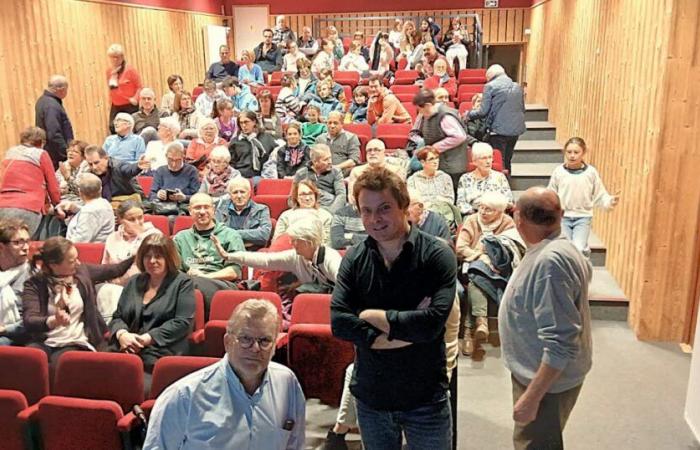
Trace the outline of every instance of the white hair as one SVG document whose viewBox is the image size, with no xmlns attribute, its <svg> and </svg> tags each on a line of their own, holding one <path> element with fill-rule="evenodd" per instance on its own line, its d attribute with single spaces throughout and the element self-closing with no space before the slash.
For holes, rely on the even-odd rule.
<svg viewBox="0 0 700 450">
<path fill-rule="evenodd" d="M 287 234 L 293 239 L 303 240 L 311 243 L 316 247 L 322 246 L 323 238 L 323 226 L 320 220 L 314 217 L 309 217 L 292 223 L 287 230 Z"/>
<path fill-rule="evenodd" d="M 118 56 L 116 55 L 122 56 L 124 55 L 124 51 L 122 45 L 116 43 L 111 45 L 110 45 L 107 51 L 107 55 L 110 56 Z"/>
<path fill-rule="evenodd" d="M 202 136 L 202 131 L 205 127 L 209 125 L 213 125 L 216 129 L 218 134 L 218 132 L 219 128 L 214 119 L 209 118 L 206 118 L 199 120 L 197 126 L 197 132 L 199 137 L 201 138 Z"/>
<path fill-rule="evenodd" d="M 489 156 L 493 156 L 493 148 L 488 143 L 478 142 L 473 144 L 471 149 L 472 157 L 472 161 L 483 157 Z"/>
<path fill-rule="evenodd" d="M 131 128 L 133 128 L 135 123 L 134 119 L 131 114 L 121 112 L 121 113 L 116 114 L 114 121 L 122 121 L 127 122 L 129 123 Z"/>
<path fill-rule="evenodd" d="M 251 187 L 250 182 L 249 180 L 240 176 L 236 176 L 230 180 L 227 186 L 227 189 L 229 193 L 231 192 L 234 187 L 245 187 L 249 193 L 251 191 Z"/>
<path fill-rule="evenodd" d="M 148 94 L 155 99 L 156 95 L 154 90 L 152 88 L 148 87 L 145 87 L 141 89 L 139 93 L 139 96 L 143 96 Z"/>
<path fill-rule="evenodd" d="M 64 88 L 68 86 L 68 81 L 66 77 L 62 75 L 52 75 L 49 80 L 48 84 L 48 88 L 51 89 L 55 90 Z"/>
<path fill-rule="evenodd" d="M 505 70 L 501 65 L 497 64 L 493 64 L 487 69 L 486 74 L 486 79 L 489 81 L 498 76 L 505 74 Z"/>
<path fill-rule="evenodd" d="M 508 200 L 502 193 L 494 191 L 490 191 L 483 194 L 479 199 L 480 205 L 488 206 L 501 212 L 504 212 L 508 205 Z"/>
<path fill-rule="evenodd" d="M 164 126 L 170 130 L 175 138 L 180 134 L 181 128 L 179 122 L 176 118 L 172 117 L 165 117 L 160 119 L 160 125 Z"/>
<path fill-rule="evenodd" d="M 229 149 L 226 146 L 220 145 L 214 147 L 210 153 L 209 158 L 210 160 L 216 158 L 222 158 L 226 160 L 226 162 L 230 162 L 231 156 Z"/>
<path fill-rule="evenodd" d="M 365 147 L 369 147 L 371 143 L 372 144 L 378 144 L 378 145 L 382 150 L 386 150 L 386 146 L 384 142 L 380 139 L 378 138 L 374 138 L 370 140 L 369 140 Z"/>
<path fill-rule="evenodd" d="M 416 189 L 412 188 L 408 189 L 409 198 L 411 202 L 424 203 L 424 199 L 422 194 Z"/>
<path fill-rule="evenodd" d="M 310 155 L 311 161 L 315 161 L 327 155 L 331 155 L 331 150 L 329 146 L 325 144 L 315 144 L 311 146 Z"/>
<path fill-rule="evenodd" d="M 102 183 L 99 177 L 91 173 L 85 172 L 87 173 L 82 173 L 78 179 L 78 187 L 79 191 L 82 195 L 88 199 L 93 199 L 97 198 L 101 196 L 102 187 Z"/>
</svg>

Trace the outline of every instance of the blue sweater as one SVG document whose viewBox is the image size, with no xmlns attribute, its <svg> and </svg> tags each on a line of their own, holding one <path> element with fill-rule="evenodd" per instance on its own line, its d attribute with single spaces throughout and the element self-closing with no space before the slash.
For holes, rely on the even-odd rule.
<svg viewBox="0 0 700 450">
<path fill-rule="evenodd" d="M 181 170 L 176 172 L 171 171 L 167 165 L 161 166 L 155 171 L 151 191 L 149 197 L 150 200 L 157 200 L 157 192 L 162 189 L 179 189 L 186 197 L 186 201 L 189 202 L 190 197 L 199 191 L 200 183 L 197 169 L 193 166 L 189 164 L 184 164 Z"/>
</svg>

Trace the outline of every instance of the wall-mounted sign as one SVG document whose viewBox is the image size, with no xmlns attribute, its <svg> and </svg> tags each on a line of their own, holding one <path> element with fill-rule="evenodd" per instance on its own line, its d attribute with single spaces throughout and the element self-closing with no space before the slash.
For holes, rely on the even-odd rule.
<svg viewBox="0 0 700 450">
<path fill-rule="evenodd" d="M 487 8 L 498 8 L 499 2 L 499 0 L 484 0 L 484 7 Z"/>
</svg>

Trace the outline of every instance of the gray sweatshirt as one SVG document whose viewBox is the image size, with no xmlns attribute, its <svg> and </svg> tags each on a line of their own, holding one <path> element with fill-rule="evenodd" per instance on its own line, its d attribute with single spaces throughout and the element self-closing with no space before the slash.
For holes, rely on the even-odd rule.
<svg viewBox="0 0 700 450">
<path fill-rule="evenodd" d="M 529 385 L 542 362 L 563 372 L 550 388 L 549 393 L 560 393 L 580 385 L 591 367 L 592 346 L 588 297 L 588 286 L 592 276 L 592 268 L 589 261 L 565 237 L 553 235 L 536 245 L 529 248 L 520 264 L 514 272 L 505 291 L 499 311 L 499 330 L 505 365 L 521 384 Z"/>
</svg>

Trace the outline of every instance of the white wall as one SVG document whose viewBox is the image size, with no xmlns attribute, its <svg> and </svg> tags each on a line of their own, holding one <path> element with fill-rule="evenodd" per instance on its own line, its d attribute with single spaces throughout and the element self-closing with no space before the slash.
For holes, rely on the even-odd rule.
<svg viewBox="0 0 700 450">
<path fill-rule="evenodd" d="M 697 440 L 700 441 L 700 314 L 698 314 L 698 325 L 696 328 L 695 339 L 691 364 L 688 389 L 686 403 L 685 416 L 688 423 Z"/>
</svg>

